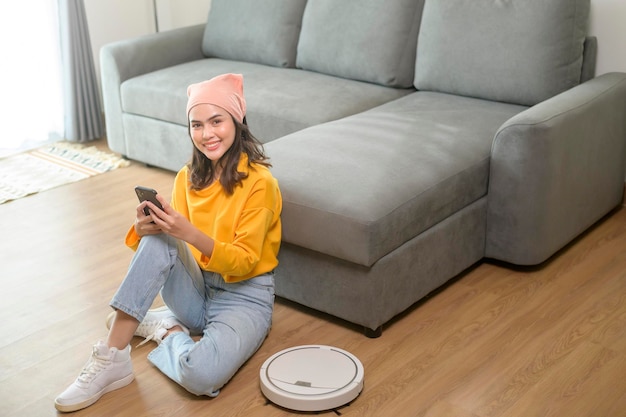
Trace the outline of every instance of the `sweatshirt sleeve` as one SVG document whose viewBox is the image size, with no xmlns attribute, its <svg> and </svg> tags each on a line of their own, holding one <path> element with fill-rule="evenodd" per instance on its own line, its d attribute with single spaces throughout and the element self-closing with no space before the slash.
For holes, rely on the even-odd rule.
<svg viewBox="0 0 626 417">
<path fill-rule="evenodd" d="M 130 248 L 133 250 L 137 250 L 141 238 L 136 232 L 133 224 L 129 229 L 126 235 L 125 240 L 125 244 Z"/>
</svg>

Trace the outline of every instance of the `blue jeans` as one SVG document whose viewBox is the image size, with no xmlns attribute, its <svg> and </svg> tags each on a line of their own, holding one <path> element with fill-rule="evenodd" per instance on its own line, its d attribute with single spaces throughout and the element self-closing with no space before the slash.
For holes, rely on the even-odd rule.
<svg viewBox="0 0 626 417">
<path fill-rule="evenodd" d="M 186 243 L 163 234 L 143 237 L 129 267 L 127 274 L 111 302 L 111 306 L 132 316 L 141 322 L 160 291 L 164 301 L 179 321 L 189 328 L 192 334 L 202 334 L 201 339 L 197 342 L 183 332 L 175 332 L 164 338 L 160 345 L 148 355 L 148 359 L 165 374 L 193 394 L 200 395 L 217 396 L 221 387 L 225 385 L 243 364 L 258 350 L 270 330 L 274 303 L 274 280 L 273 273 L 264 274 L 238 283 L 226 283 L 219 274 L 201 270 L 192 255 Z"/>
</svg>

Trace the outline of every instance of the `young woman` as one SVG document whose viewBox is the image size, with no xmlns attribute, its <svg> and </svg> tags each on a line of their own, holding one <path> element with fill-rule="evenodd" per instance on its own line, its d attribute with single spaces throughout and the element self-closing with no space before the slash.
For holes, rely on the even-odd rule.
<svg viewBox="0 0 626 417">
<path fill-rule="evenodd" d="M 90 406 L 105 393 L 128 385 L 133 379 L 129 344 L 133 336 L 141 336 L 158 344 L 147 358 L 166 375 L 193 394 L 215 396 L 243 364 L 260 347 L 271 327 L 274 297 L 273 271 L 276 266 L 281 236 L 280 216 L 282 201 L 277 182 L 272 176 L 260 142 L 251 134 L 245 122 L 246 107 L 242 75 L 226 74 L 189 86 L 187 110 L 190 135 L 194 145 L 192 161 L 176 175 L 170 204 L 158 194 L 163 210 L 148 201 L 137 205 L 135 222 L 127 234 L 126 244 L 136 251 L 125 278 L 111 301 L 113 311 L 107 320 L 108 338 L 94 345 L 92 355 L 75 382 L 55 399 L 55 408 L 66 413 Z M 149 310 L 160 290 L 166 307 Z M 196 343 L 189 334 L 203 335 Z"/>
</svg>

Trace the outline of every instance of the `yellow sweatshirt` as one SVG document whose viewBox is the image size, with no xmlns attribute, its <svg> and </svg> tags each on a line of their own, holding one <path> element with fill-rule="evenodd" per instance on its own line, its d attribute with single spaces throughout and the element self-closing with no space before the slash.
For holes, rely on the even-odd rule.
<svg viewBox="0 0 626 417">
<path fill-rule="evenodd" d="M 237 282 L 272 271 L 278 264 L 277 257 L 281 240 L 281 221 L 282 199 L 277 182 L 267 167 L 255 164 L 248 168 L 248 157 L 243 153 L 238 166 L 238 171 L 247 173 L 248 177 L 244 179 L 241 185 L 236 186 L 232 195 L 228 195 L 218 181 L 199 191 L 191 190 L 189 186 L 188 170 L 186 166 L 177 173 L 172 194 L 171 204 L 173 208 L 215 241 L 213 253 L 210 258 L 191 245 L 189 246 L 195 259 L 203 270 L 220 273 L 226 282 Z M 140 238 L 132 225 L 124 242 L 135 251 L 138 246 Z"/>
</svg>

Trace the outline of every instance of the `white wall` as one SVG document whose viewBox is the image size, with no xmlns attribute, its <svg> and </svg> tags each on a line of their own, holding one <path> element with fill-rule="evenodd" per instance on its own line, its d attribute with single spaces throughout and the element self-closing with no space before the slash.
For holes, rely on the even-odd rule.
<svg viewBox="0 0 626 417">
<path fill-rule="evenodd" d="M 598 51 L 596 73 L 598 75 L 614 71 L 626 72 L 626 0 L 591 0 L 590 34 L 597 36 L 598 40 Z"/>
<path fill-rule="evenodd" d="M 100 73 L 99 53 L 102 46 L 108 43 L 157 32 L 154 12 L 156 4 L 159 31 L 167 30 L 206 22 L 211 0 L 84 0 L 96 70 L 98 78 Z"/>
</svg>

